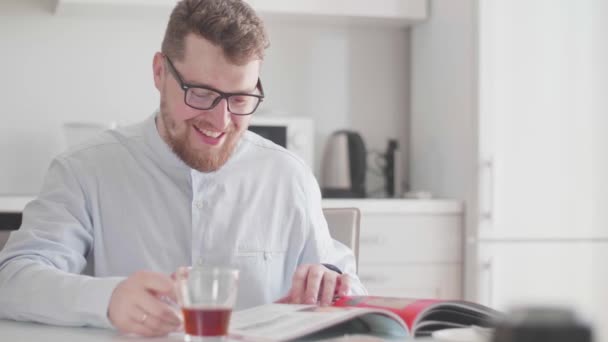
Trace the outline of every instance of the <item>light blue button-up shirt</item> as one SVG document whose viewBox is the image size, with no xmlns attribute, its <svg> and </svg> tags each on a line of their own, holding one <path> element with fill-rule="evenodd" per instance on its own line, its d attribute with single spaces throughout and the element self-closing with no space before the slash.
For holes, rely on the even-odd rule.
<svg viewBox="0 0 608 342">
<path fill-rule="evenodd" d="M 327 263 L 335 265 L 353 277 L 352 294 L 366 293 L 355 274 L 355 260 L 351 250 L 330 237 L 322 211 L 319 188 L 308 166 L 287 150 L 249 131 L 244 134 L 227 163 L 216 172 L 204 173 L 191 169 L 176 156 L 158 134 L 154 116 L 140 124 L 108 132 L 55 158 L 50 167 L 38 198 L 25 207 L 21 229 L 13 233 L 0 255 L 0 317 L 63 325 L 111 326 L 106 314 L 112 291 L 121 280 L 138 270 L 150 270 L 170 274 L 179 266 L 198 263 L 235 265 L 240 269 L 240 286 L 236 308 L 245 308 L 277 300 L 288 292 L 296 266 L 305 263 Z"/>
</svg>

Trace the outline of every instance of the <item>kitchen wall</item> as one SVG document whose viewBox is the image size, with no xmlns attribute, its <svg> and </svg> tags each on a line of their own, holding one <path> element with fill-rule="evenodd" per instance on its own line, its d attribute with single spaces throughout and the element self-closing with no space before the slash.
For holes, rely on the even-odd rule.
<svg viewBox="0 0 608 342">
<path fill-rule="evenodd" d="M 2 100 L 0 135 L 0 194 L 31 194 L 37 192 L 51 158 L 65 148 L 61 125 L 67 121 L 117 122 L 123 124 L 135 122 L 149 116 L 158 104 L 158 96 L 153 84 L 151 70 L 152 56 L 159 48 L 167 19 L 168 11 L 142 6 L 138 7 L 118 6 L 83 13 L 53 14 L 53 0 L 2 0 L 0 4 L 0 63 L 3 67 L 3 76 L 0 80 L 0 96 Z M 268 52 L 262 75 L 268 98 L 258 114 L 306 116 L 314 117 L 317 134 L 315 171 L 317 175 L 325 137 L 334 130 L 346 127 L 361 131 L 370 150 L 384 150 L 388 138 L 398 137 L 403 144 L 407 141 L 408 75 L 409 33 L 402 28 L 373 26 L 369 24 L 352 25 L 300 20 L 288 24 L 280 18 L 270 18 L 268 22 L 272 45 Z M 370 189 L 382 186 L 381 179 L 370 176 Z M 403 170 L 407 170 L 407 158 L 403 147 Z"/>
</svg>

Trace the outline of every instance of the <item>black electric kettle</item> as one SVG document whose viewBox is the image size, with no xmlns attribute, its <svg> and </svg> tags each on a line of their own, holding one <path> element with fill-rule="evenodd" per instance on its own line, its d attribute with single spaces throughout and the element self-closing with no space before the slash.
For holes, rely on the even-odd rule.
<svg viewBox="0 0 608 342">
<path fill-rule="evenodd" d="M 326 144 L 322 161 L 321 172 L 321 189 L 324 198 L 361 198 L 366 197 L 365 183 L 367 164 L 366 160 L 367 152 L 364 142 L 360 134 L 354 131 L 340 130 L 331 134 Z"/>
</svg>

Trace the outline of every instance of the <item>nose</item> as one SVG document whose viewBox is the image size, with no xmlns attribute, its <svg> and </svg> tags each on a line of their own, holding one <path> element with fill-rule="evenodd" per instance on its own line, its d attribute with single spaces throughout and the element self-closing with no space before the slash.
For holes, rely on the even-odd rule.
<svg viewBox="0 0 608 342">
<path fill-rule="evenodd" d="M 226 99 L 221 99 L 219 103 L 215 107 L 208 111 L 206 115 L 208 120 L 214 127 L 214 128 L 222 130 L 227 127 L 231 118 L 231 114 L 228 110 L 228 105 Z"/>
</svg>

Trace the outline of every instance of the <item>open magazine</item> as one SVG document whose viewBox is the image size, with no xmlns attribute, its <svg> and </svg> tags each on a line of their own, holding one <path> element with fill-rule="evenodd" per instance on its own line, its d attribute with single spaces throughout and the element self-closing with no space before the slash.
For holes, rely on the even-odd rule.
<svg viewBox="0 0 608 342">
<path fill-rule="evenodd" d="M 345 335 L 370 335 L 383 338 L 414 337 L 428 336 L 434 331 L 447 328 L 474 326 L 490 327 L 495 319 L 499 316 L 498 312 L 487 307 L 465 301 L 422 300 L 399 298 L 364 296 L 340 298 L 331 306 L 280 304 L 269 304 L 233 313 L 230 325 L 230 334 L 232 338 L 263 341 L 310 340 L 328 339 Z"/>
<path fill-rule="evenodd" d="M 344 307 L 373 308 L 390 311 L 396 314 L 404 321 L 412 336 L 417 337 L 430 336 L 434 331 L 451 328 L 457 328 L 475 326 L 489 328 L 500 318 L 501 313 L 488 307 L 472 302 L 456 300 L 417 299 L 365 296 L 355 296 L 351 297 L 343 297 L 334 302 L 333 306 Z"/>
</svg>

